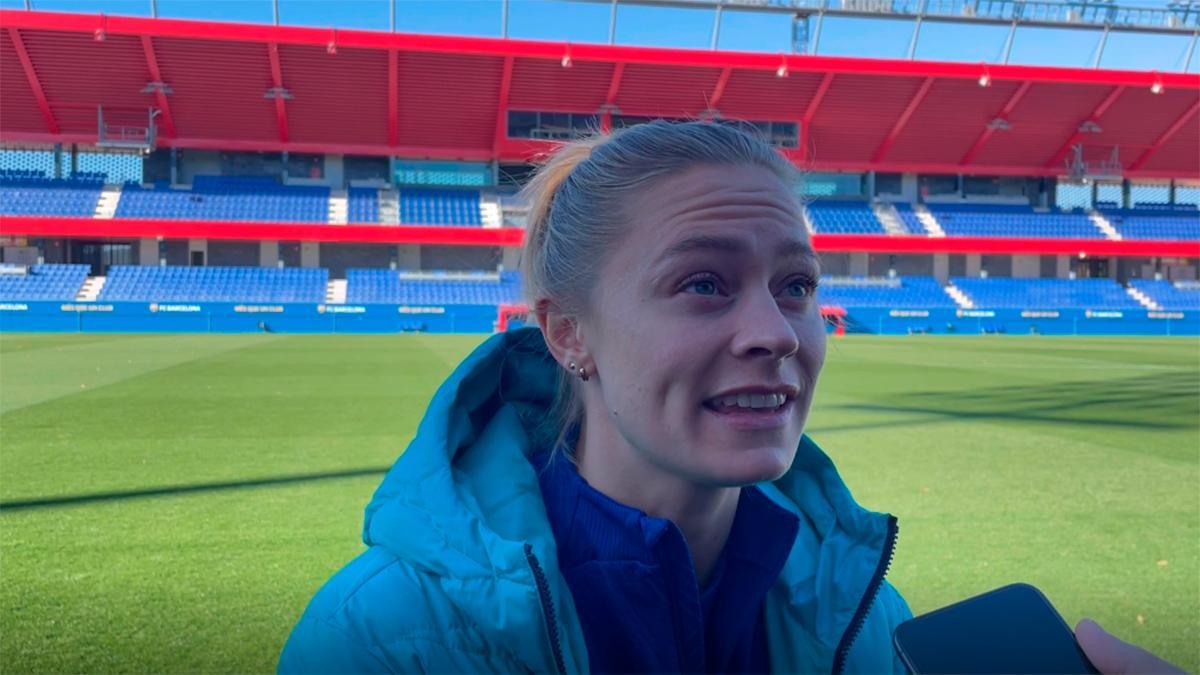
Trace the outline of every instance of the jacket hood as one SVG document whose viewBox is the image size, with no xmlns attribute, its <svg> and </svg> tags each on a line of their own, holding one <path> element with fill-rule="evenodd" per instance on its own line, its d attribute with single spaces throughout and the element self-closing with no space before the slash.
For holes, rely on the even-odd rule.
<svg viewBox="0 0 1200 675">
<path fill-rule="evenodd" d="M 559 369 L 536 326 L 493 335 L 466 357 L 437 390 L 410 444 L 385 477 L 365 511 L 364 540 L 367 545 L 384 547 L 422 573 L 441 579 L 472 623 L 523 652 L 517 655 L 536 670 L 555 670 L 544 648 L 528 631 L 559 632 L 568 671 L 587 671 L 586 651 L 568 588 L 558 572 L 557 552 L 534 469 L 527 457 L 550 446 L 554 432 L 544 423 L 554 399 Z M 854 614 L 878 565 L 887 537 L 887 516 L 862 509 L 853 499 L 827 456 L 805 435 L 791 470 L 776 482 L 760 486 L 770 499 L 801 516 L 800 534 L 768 604 L 768 617 L 801 625 L 821 648 L 834 649 Z M 529 553 L 545 571 L 553 607 L 541 607 Z"/>
</svg>

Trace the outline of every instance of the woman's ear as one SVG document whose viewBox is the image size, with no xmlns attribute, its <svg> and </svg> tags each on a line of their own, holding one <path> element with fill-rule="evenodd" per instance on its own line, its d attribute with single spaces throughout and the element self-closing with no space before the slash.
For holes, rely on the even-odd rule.
<svg viewBox="0 0 1200 675">
<path fill-rule="evenodd" d="M 569 364 L 586 365 L 590 363 L 588 353 L 579 322 L 575 316 L 565 313 L 549 299 L 541 299 L 536 304 L 534 311 L 538 323 L 551 354 L 565 368 L 569 368 Z"/>
</svg>

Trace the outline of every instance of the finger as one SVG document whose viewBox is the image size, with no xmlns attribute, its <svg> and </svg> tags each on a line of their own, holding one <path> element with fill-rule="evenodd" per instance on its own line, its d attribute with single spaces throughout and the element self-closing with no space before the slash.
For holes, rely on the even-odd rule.
<svg viewBox="0 0 1200 675">
<path fill-rule="evenodd" d="M 1124 644 L 1106 632 L 1095 622 L 1089 619 L 1083 619 L 1076 625 L 1075 632 L 1076 640 L 1087 657 L 1098 670 L 1106 675 L 1126 675 L 1130 673 L 1126 659 L 1126 654 L 1122 648 Z"/>
<path fill-rule="evenodd" d="M 1104 675 L 1135 675 L 1165 673 L 1174 675 L 1183 674 L 1182 670 L 1139 647 L 1125 642 L 1107 632 L 1095 622 L 1089 619 L 1083 619 L 1077 625 L 1075 630 L 1077 642 L 1093 665 Z"/>
</svg>

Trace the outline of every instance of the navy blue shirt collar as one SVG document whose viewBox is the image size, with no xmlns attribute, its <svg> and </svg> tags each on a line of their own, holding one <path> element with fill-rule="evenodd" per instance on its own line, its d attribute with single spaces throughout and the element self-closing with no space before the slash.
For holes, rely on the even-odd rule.
<svg viewBox="0 0 1200 675">
<path fill-rule="evenodd" d="M 571 460 L 562 453 L 544 453 L 533 458 L 558 551 L 560 568 L 572 593 L 587 645 L 593 672 L 767 672 L 769 668 L 763 613 L 763 600 L 785 564 L 799 529 L 797 516 L 774 503 L 756 487 L 743 487 L 730 535 L 704 589 L 700 588 L 685 537 L 674 523 L 620 503 L 591 487 L 578 473 Z"/>
</svg>

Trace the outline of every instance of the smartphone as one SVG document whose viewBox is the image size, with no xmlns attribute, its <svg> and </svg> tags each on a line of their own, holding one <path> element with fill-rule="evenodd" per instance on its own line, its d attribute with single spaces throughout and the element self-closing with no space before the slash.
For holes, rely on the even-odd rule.
<svg viewBox="0 0 1200 675">
<path fill-rule="evenodd" d="M 999 588 L 909 620 L 897 626 L 893 639 L 898 655 L 912 674 L 1098 674 L 1077 644 L 1073 632 L 1041 591 L 1028 584 L 1018 583 Z"/>
</svg>

